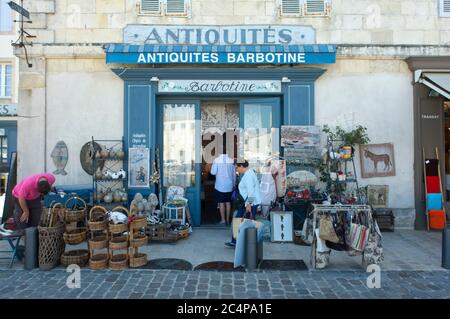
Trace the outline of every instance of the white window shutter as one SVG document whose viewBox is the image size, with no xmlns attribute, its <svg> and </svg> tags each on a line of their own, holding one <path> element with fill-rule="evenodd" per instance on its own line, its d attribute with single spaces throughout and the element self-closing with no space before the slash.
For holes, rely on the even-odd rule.
<svg viewBox="0 0 450 319">
<path fill-rule="evenodd" d="M 281 14 L 284 15 L 299 15 L 301 14 L 301 10 L 300 1 L 298 0 L 281 0 Z"/>
<path fill-rule="evenodd" d="M 161 13 L 161 0 L 140 0 L 141 2 L 140 9 L 141 13 Z"/>
<path fill-rule="evenodd" d="M 320 16 L 324 16 L 329 15 L 331 6 L 331 0 L 305 0 L 304 7 L 305 16 L 306 15 L 310 15 L 315 16 L 313 15 Z"/>
<path fill-rule="evenodd" d="M 450 0 L 439 0 L 439 16 L 442 17 L 450 17 Z"/>
<path fill-rule="evenodd" d="M 185 14 L 187 13 L 186 6 L 186 0 L 166 0 L 166 13 L 169 14 Z"/>
</svg>

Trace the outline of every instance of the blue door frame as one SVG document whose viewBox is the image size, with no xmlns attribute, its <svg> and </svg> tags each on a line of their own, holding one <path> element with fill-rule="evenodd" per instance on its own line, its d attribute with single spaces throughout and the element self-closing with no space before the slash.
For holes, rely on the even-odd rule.
<svg viewBox="0 0 450 319">
<path fill-rule="evenodd" d="M 274 98 L 274 93 L 220 94 L 201 94 L 189 95 L 185 93 L 158 93 L 157 79 L 185 79 L 200 80 L 223 79 L 250 80 L 254 79 L 265 80 L 288 79 L 282 82 L 282 91 L 277 96 L 280 102 L 279 112 L 280 125 L 314 125 L 314 83 L 317 78 L 324 73 L 324 68 L 303 68 L 189 68 L 123 68 L 113 69 L 114 73 L 124 80 L 124 126 L 125 150 L 133 146 L 133 134 L 145 134 L 147 138 L 144 146 L 150 148 L 151 158 L 154 158 L 155 145 L 160 144 L 158 133 L 160 120 L 157 101 L 166 98 L 173 100 L 180 98 L 196 101 L 206 99 L 210 100 L 218 98 L 237 99 L 253 99 Z M 129 188 L 130 197 L 139 192 L 146 196 L 157 188 L 153 184 L 148 188 Z M 193 214 L 194 225 L 200 225 L 200 215 Z"/>
<path fill-rule="evenodd" d="M 10 165 L 11 155 L 12 152 L 17 152 L 17 122 L 15 121 L 0 121 L 0 129 L 5 129 L 5 134 L 7 137 L 7 163 L 6 167 L 9 168 Z M 8 170 L 5 171 L 8 172 Z"/>
<path fill-rule="evenodd" d="M 195 162 L 194 166 L 195 176 L 194 186 L 185 188 L 185 196 L 188 200 L 189 208 L 194 225 L 199 225 L 201 221 L 201 208 L 200 199 L 201 177 L 201 133 L 201 127 L 197 124 L 201 121 L 200 100 L 196 99 L 192 99 L 192 97 L 172 99 L 164 98 L 158 99 L 157 112 L 159 120 L 156 127 L 157 145 L 159 145 L 159 149 L 161 162 L 161 166 L 163 167 L 164 159 L 164 143 L 163 139 L 164 125 L 164 121 L 163 117 L 164 113 L 164 104 L 176 104 L 182 103 L 195 105 L 195 119 L 196 123 L 195 130 Z M 168 186 L 162 182 L 164 198 Z M 160 169 L 161 181 L 164 181 L 164 169 Z"/>
</svg>

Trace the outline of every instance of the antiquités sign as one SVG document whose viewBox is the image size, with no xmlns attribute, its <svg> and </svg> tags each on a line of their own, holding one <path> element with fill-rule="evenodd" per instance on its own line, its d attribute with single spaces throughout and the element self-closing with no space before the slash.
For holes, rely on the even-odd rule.
<svg viewBox="0 0 450 319">
<path fill-rule="evenodd" d="M 159 92 L 182 93 L 277 93 L 281 92 L 281 81 L 276 81 L 268 80 L 270 81 L 258 80 L 159 80 L 158 87 Z"/>
<path fill-rule="evenodd" d="M 281 25 L 269 26 L 265 25 L 243 26 L 202 26 L 194 25 L 190 26 L 152 25 L 129 25 L 124 28 L 124 42 L 128 44 L 187 45 L 272 45 L 315 44 L 315 31 L 312 27 L 306 26 L 289 26 Z"/>
<path fill-rule="evenodd" d="M 15 104 L 0 104 L 0 116 L 17 116 L 17 108 Z"/>
</svg>

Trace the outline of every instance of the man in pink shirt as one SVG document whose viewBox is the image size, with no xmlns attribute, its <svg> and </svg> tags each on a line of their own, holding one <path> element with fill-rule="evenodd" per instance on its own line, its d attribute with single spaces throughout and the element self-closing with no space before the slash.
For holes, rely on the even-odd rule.
<svg viewBox="0 0 450 319">
<path fill-rule="evenodd" d="M 17 184 L 12 191 L 12 194 L 15 199 L 15 206 L 14 219 L 18 230 L 19 229 L 23 229 L 29 227 L 34 227 L 38 226 L 41 216 L 43 207 L 41 201 L 42 196 L 48 194 L 55 181 L 55 177 L 51 174 L 47 174 L 35 174 L 27 177 Z"/>
</svg>

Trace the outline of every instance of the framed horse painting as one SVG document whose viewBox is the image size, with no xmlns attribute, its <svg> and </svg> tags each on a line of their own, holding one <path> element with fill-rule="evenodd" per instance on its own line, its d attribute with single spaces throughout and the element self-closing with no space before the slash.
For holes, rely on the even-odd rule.
<svg viewBox="0 0 450 319">
<path fill-rule="evenodd" d="M 383 144 L 372 144 L 360 145 L 360 158 L 362 178 L 381 177 L 391 176 L 395 176 L 394 148 L 392 143 L 385 143 Z"/>
</svg>

